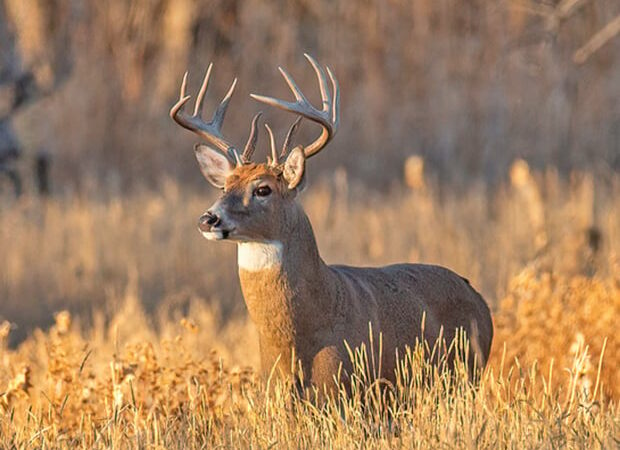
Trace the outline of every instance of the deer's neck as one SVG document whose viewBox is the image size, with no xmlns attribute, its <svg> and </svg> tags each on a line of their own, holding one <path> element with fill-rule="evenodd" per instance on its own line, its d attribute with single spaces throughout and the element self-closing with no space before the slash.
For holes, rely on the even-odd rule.
<svg viewBox="0 0 620 450">
<path fill-rule="evenodd" d="M 301 207 L 297 207 L 288 218 L 287 233 L 278 240 L 242 243 L 238 243 L 238 257 L 240 281 L 245 301 L 250 315 L 259 330 L 263 365 L 272 364 L 279 353 L 282 363 L 289 364 L 291 348 L 298 350 L 299 342 L 312 342 L 316 334 L 323 328 L 331 326 L 322 320 L 332 308 L 331 301 L 329 275 L 329 270 L 320 258 L 313 231 L 308 219 Z"/>
<path fill-rule="evenodd" d="M 269 240 L 261 242 L 247 242 L 238 244 L 238 265 L 240 271 L 257 272 L 268 270 L 275 269 L 281 266 L 283 261 L 284 246 L 283 242 L 275 240 Z"/>
</svg>

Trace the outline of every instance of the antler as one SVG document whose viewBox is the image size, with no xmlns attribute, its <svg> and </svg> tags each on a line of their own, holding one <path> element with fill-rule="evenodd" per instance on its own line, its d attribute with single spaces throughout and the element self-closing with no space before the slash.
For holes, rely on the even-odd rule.
<svg viewBox="0 0 620 450">
<path fill-rule="evenodd" d="M 252 122 L 252 128 L 242 156 L 240 156 L 236 148 L 221 136 L 221 129 L 229 103 L 236 86 L 237 78 L 234 79 L 227 93 L 215 111 L 211 120 L 206 123 L 202 117 L 203 103 L 208 86 L 213 64 L 210 63 L 197 96 L 192 116 L 184 111 L 184 107 L 192 95 L 186 95 L 188 72 L 184 74 L 181 86 L 179 99 L 170 111 L 170 116 L 176 123 L 200 136 L 215 146 L 234 164 L 241 165 L 245 159 L 249 160 L 255 148 L 257 139 L 257 123 L 260 113 L 255 116 Z"/>
<path fill-rule="evenodd" d="M 271 128 L 270 128 L 268 124 L 264 125 L 268 133 L 270 141 L 271 157 L 268 157 L 268 164 L 272 166 L 277 166 L 279 165 L 279 161 L 278 154 L 276 147 L 274 135 Z"/>
<path fill-rule="evenodd" d="M 291 126 L 288 131 L 285 138 L 281 152 L 280 157 L 283 158 L 287 155 L 290 149 L 290 145 L 292 141 L 294 135 L 303 117 L 299 116 Z"/>
<path fill-rule="evenodd" d="M 290 144 L 297 128 L 302 119 L 301 115 L 291 126 L 288 131 L 279 156 L 277 151 L 274 134 L 270 126 L 266 122 L 264 125 L 267 131 L 269 137 L 270 145 L 271 156 L 267 156 L 268 164 L 275 167 L 280 164 L 280 158 L 284 159 L 287 155 L 289 151 Z"/>
<path fill-rule="evenodd" d="M 322 128 L 322 133 L 316 140 L 304 148 L 305 157 L 308 158 L 318 153 L 333 137 L 337 131 L 339 124 L 340 95 L 338 83 L 330 68 L 326 66 L 327 72 L 331 81 L 333 90 L 333 99 L 330 93 L 325 72 L 315 59 L 307 54 L 303 54 L 316 72 L 319 83 L 323 105 L 321 110 L 314 107 L 305 97 L 292 78 L 284 68 L 278 68 L 295 97 L 296 102 L 289 102 L 261 95 L 251 94 L 253 99 L 267 104 L 302 116 L 319 124 Z M 288 147 L 288 138 L 286 144 Z"/>
<path fill-rule="evenodd" d="M 255 150 L 258 137 L 258 130 L 257 128 L 258 122 L 263 112 L 258 112 L 253 118 L 251 125 L 250 135 L 249 136 L 242 155 L 242 159 L 243 163 L 249 163 Z"/>
</svg>

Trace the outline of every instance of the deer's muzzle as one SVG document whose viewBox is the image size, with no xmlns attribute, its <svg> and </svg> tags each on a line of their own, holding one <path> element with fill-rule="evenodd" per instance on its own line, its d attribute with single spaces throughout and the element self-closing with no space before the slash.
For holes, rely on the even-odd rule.
<svg viewBox="0 0 620 450">
<path fill-rule="evenodd" d="M 225 229 L 220 215 L 210 210 L 208 211 L 199 218 L 198 225 L 199 230 L 204 237 L 209 240 L 219 240 L 228 238 L 232 230 L 230 229 Z"/>
</svg>

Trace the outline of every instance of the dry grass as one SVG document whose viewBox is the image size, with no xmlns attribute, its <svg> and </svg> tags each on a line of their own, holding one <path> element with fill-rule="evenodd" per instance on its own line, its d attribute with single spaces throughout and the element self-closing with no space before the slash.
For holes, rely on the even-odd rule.
<svg viewBox="0 0 620 450">
<path fill-rule="evenodd" d="M 212 198 L 184 191 L 171 181 L 163 183 L 161 191 L 136 193 L 128 197 L 93 200 L 66 197 L 43 202 L 28 197 L 0 211 L 0 275 L 1 313 L 7 321 L 0 324 L 0 448 L 193 448 L 222 446 L 236 448 L 414 447 L 501 448 L 614 448 L 620 441 L 619 379 L 620 345 L 614 320 L 620 315 L 620 220 L 618 179 L 600 188 L 588 174 L 575 174 L 568 180 L 560 180 L 555 172 L 532 173 L 524 162 L 514 163 L 510 180 L 491 192 L 477 186 L 460 193 L 442 191 L 424 173 L 424 162 L 416 157 L 406 165 L 406 188 L 395 187 L 387 198 L 350 183 L 342 171 L 310 188 L 304 199 L 326 261 L 373 265 L 399 260 L 438 262 L 452 267 L 482 287 L 495 310 L 496 339 L 489 367 L 476 391 L 466 386 L 465 376 L 439 377 L 429 386 L 420 375 L 427 369 L 414 351 L 398 388 L 382 402 L 375 401 L 376 386 L 361 382 L 352 397 L 318 407 L 293 395 L 278 379 L 267 383 L 258 375 L 257 336 L 242 307 L 234 265 L 234 247 L 206 244 L 195 230 L 195 221 Z"/>
<path fill-rule="evenodd" d="M 119 312 L 111 328 L 95 330 L 87 337 L 71 325 L 68 313 L 58 314 L 55 326 L 47 333 L 38 331 L 16 351 L 6 351 L 0 373 L 1 377 L 13 376 L 0 400 L 0 445 L 6 448 L 54 447 L 71 448 L 196 448 L 222 446 L 233 448 L 311 448 L 315 447 L 358 448 L 425 448 L 443 446 L 459 448 L 612 448 L 617 445 L 620 426 L 618 405 L 609 399 L 602 369 L 588 370 L 583 363 L 596 356 L 583 348 L 566 355 L 572 372 L 562 377 L 562 363 L 556 364 L 556 372 L 496 358 L 484 375 L 477 390 L 468 386 L 464 369 L 454 378 L 436 375 L 433 384 L 426 384 L 420 374 L 429 372 L 418 353 L 410 354 L 396 390 L 382 398 L 375 386 L 364 381 L 365 365 L 357 365 L 360 380 L 350 397 L 340 396 L 338 400 L 319 407 L 298 397 L 281 381 L 260 382 L 252 368 L 232 368 L 208 348 L 223 338 L 213 333 L 213 313 L 196 304 L 190 318 L 167 323 L 159 337 L 139 319 L 127 324 L 127 317 L 136 317 L 134 307 Z M 222 335 L 252 333 L 250 325 L 223 331 Z M 122 344 L 115 337 L 123 327 L 131 327 L 130 337 Z M 618 361 L 605 356 L 605 371 L 614 371 Z M 589 376 L 597 385 L 583 383 Z M 519 341 L 509 341 L 508 349 Z"/>
<path fill-rule="evenodd" d="M 571 56 L 620 11 L 614 0 L 471 2 L 416 0 L 370 1 L 264 1 L 142 0 L 76 1 L 7 0 L 6 6 L 24 64 L 42 85 L 67 77 L 52 95 L 21 110 L 14 122 L 26 152 L 19 166 L 28 192 L 33 192 L 30 155 L 43 148 L 52 154 L 53 198 L 44 201 L 27 195 L 16 202 L 0 187 L 0 448 L 489 448 L 617 448 L 620 444 L 620 343 L 615 322 L 620 315 L 620 189 L 618 140 L 619 40 L 609 42 L 580 67 Z M 319 407 L 296 396 L 279 379 L 267 382 L 258 375 L 258 334 L 245 313 L 237 279 L 233 246 L 207 244 L 194 229 L 197 218 L 213 200 L 213 190 L 189 191 L 200 179 L 190 154 L 191 136 L 178 130 L 165 114 L 176 94 L 181 73 L 190 68 L 192 89 L 209 59 L 217 63 L 210 103 L 236 74 L 240 82 L 224 131 L 239 143 L 257 106 L 247 98 L 250 91 L 288 96 L 274 68 L 285 65 L 315 100 L 314 77 L 300 55 L 306 50 L 334 68 L 342 86 L 342 125 L 329 157 L 313 159 L 311 186 L 303 201 L 316 231 L 322 255 L 329 262 L 376 265 L 397 261 L 440 263 L 469 278 L 493 306 L 496 330 L 493 353 L 477 389 L 470 388 L 462 374 L 425 383 L 429 369 L 414 350 L 397 388 L 379 402 L 377 386 L 363 381 L 368 367 L 358 360 L 359 383 L 352 394 Z M 279 130 L 291 118 L 272 112 L 266 118 Z M 545 172 L 532 172 L 523 157 Z M 300 142 L 314 130 L 305 125 Z M 406 159 L 404 181 L 398 174 Z"/>
<path fill-rule="evenodd" d="M 603 279 L 580 276 L 567 277 L 547 272 L 537 274 L 533 268 L 527 268 L 511 280 L 508 295 L 502 301 L 495 318 L 497 332 L 494 344 L 496 358 L 505 350 L 505 356 L 510 362 L 515 358 L 528 367 L 536 363 L 545 374 L 559 369 L 559 377 L 565 379 L 576 375 L 580 390 L 591 392 L 599 382 L 603 382 L 609 395 L 616 399 L 620 398 L 620 340 L 612 332 L 620 315 L 620 286 L 618 278 Z M 575 356 L 587 349 L 589 354 L 575 366 Z M 602 372 L 598 366 L 603 359 L 605 363 Z"/>
</svg>

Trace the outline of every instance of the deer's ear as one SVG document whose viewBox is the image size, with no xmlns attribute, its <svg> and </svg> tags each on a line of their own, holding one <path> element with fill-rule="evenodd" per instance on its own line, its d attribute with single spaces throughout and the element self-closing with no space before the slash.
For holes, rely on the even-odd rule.
<svg viewBox="0 0 620 450">
<path fill-rule="evenodd" d="M 283 176 L 288 183 L 288 188 L 292 190 L 299 186 L 303 179 L 305 168 L 305 156 L 301 146 L 296 146 L 289 154 L 284 164 Z"/>
<path fill-rule="evenodd" d="M 233 164 L 229 160 L 226 156 L 212 148 L 203 144 L 197 144 L 194 149 L 201 171 L 204 176 L 211 184 L 220 189 L 224 188 L 226 178 L 227 178 L 234 168 Z"/>
</svg>

